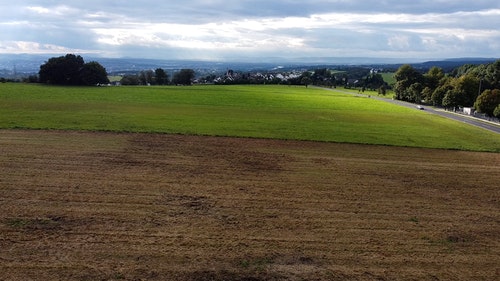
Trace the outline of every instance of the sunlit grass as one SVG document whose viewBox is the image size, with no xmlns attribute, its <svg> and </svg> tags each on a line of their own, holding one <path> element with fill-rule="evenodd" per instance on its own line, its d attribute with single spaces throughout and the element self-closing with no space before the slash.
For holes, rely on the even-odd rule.
<svg viewBox="0 0 500 281">
<path fill-rule="evenodd" d="M 309 140 L 457 149 L 487 151 L 500 151 L 500 135 L 457 122 L 411 109 L 368 98 L 314 88 L 279 86 L 203 86 L 181 87 L 56 87 L 39 85 L 0 83 L 0 128 L 56 129 L 170 133 L 265 138 Z"/>
</svg>

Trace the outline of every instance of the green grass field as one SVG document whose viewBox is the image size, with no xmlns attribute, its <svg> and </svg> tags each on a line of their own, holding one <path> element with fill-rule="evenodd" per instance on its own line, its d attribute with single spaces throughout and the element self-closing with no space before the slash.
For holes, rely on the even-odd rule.
<svg viewBox="0 0 500 281">
<path fill-rule="evenodd" d="M 385 82 L 389 84 L 390 85 L 394 85 L 396 82 L 396 78 L 395 80 L 394 75 L 396 73 L 392 72 L 387 72 L 385 73 L 380 73 L 382 76 Z"/>
<path fill-rule="evenodd" d="M 423 112 L 389 104 L 382 101 L 314 88 L 279 86 L 202 86 L 180 87 L 59 87 L 30 84 L 20 84 L 2 83 L 0 87 L 0 128 L 15 128 L 144 132 L 246 137 L 307 140 L 358 143 L 500 152 L 500 135 Z"/>
</svg>

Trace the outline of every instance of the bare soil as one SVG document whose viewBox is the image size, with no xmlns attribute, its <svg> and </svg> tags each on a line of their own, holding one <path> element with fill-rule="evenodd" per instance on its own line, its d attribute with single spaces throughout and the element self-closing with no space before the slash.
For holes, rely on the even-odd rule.
<svg viewBox="0 0 500 281">
<path fill-rule="evenodd" d="M 500 154 L 348 144 L 152 134 L 128 134 L 80 132 L 1 130 L 0 138 L 0 280 L 282 280 L 498 280 L 500 271 Z"/>
</svg>

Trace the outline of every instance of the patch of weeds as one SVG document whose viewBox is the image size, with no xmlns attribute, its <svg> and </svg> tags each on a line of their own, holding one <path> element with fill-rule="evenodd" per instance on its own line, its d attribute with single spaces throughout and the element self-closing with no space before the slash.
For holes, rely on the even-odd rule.
<svg viewBox="0 0 500 281">
<path fill-rule="evenodd" d="M 427 236 L 423 236 L 421 239 L 426 241 L 430 243 L 432 243 L 432 239 L 431 238 Z"/>
<path fill-rule="evenodd" d="M 222 270 L 223 271 L 201 271 L 189 273 L 185 277 L 180 279 L 184 280 L 201 281 L 217 281 L 221 280 L 242 281 L 260 281 L 283 280 L 287 280 L 282 276 L 273 274 L 265 273 L 251 274 L 239 272 L 234 272 Z"/>
<path fill-rule="evenodd" d="M 314 264 L 314 260 L 313 259 L 309 257 L 301 256 L 299 259 L 300 264 Z"/>
<path fill-rule="evenodd" d="M 421 239 L 428 241 L 430 245 L 445 247 L 448 251 L 452 252 L 450 251 L 456 250 L 456 247 L 464 244 L 473 240 L 472 237 L 463 234 L 455 233 L 449 233 L 444 236 L 446 237 L 441 237 L 437 239 L 434 239 L 426 236 Z"/>
<path fill-rule="evenodd" d="M 124 280 L 125 278 L 125 276 L 121 273 L 115 273 L 114 275 L 114 279 L 119 280 Z"/>
<path fill-rule="evenodd" d="M 461 235 L 454 234 L 450 234 L 446 237 L 446 241 L 449 243 L 455 244 L 456 243 L 463 243 L 467 242 L 468 239 L 465 237 Z"/>
<path fill-rule="evenodd" d="M 21 228 L 29 224 L 30 222 L 29 220 L 20 218 L 9 218 L 5 220 L 5 224 L 8 226 L 15 228 Z"/>
<path fill-rule="evenodd" d="M 410 220 L 410 222 L 412 222 L 416 224 L 419 224 L 419 219 L 416 217 L 411 217 Z"/>
<path fill-rule="evenodd" d="M 269 266 L 274 263 L 273 259 L 269 258 L 258 258 L 254 259 L 250 259 L 252 260 L 247 259 L 241 260 L 239 263 L 240 267 L 241 267 L 248 270 L 253 270 L 261 272 L 263 271 Z"/>
<path fill-rule="evenodd" d="M 18 229 L 33 230 L 48 230 L 57 228 L 59 225 L 59 223 L 62 218 L 58 217 L 49 217 L 47 218 L 8 218 L 5 220 L 5 224 L 10 227 Z"/>
<path fill-rule="evenodd" d="M 240 266 L 245 269 L 248 269 L 250 266 L 250 261 L 246 260 L 242 260 L 241 262 L 240 260 Z"/>
</svg>

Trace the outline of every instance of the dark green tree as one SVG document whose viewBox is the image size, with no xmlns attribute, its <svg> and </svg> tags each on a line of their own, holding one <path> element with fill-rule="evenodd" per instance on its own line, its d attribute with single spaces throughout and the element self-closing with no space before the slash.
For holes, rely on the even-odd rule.
<svg viewBox="0 0 500 281">
<path fill-rule="evenodd" d="M 428 104 L 432 103 L 432 96 L 433 92 L 431 88 L 429 87 L 425 87 L 422 91 L 422 98 L 426 104 Z"/>
<path fill-rule="evenodd" d="M 439 86 L 441 79 L 445 76 L 443 71 L 441 68 L 437 67 L 433 67 L 429 69 L 429 70 L 424 76 L 425 83 L 425 87 L 429 87 L 431 91 L 433 91 Z"/>
<path fill-rule="evenodd" d="M 304 76 L 303 78 L 302 76 L 301 83 L 303 85 L 305 85 L 306 89 L 310 83 L 311 85 L 312 79 L 310 77 L 306 76 Z"/>
<path fill-rule="evenodd" d="M 141 71 L 139 74 L 139 80 L 141 85 L 151 85 L 153 82 L 154 72 L 151 70 L 144 70 L 146 71 Z"/>
<path fill-rule="evenodd" d="M 384 85 L 383 85 L 379 87 L 378 90 L 378 94 L 381 95 L 385 96 L 387 92 L 386 86 Z"/>
<path fill-rule="evenodd" d="M 465 75 L 453 80 L 452 83 L 453 86 L 457 92 L 461 93 L 462 97 L 460 98 L 462 103 L 458 106 L 472 107 L 479 94 L 478 92 L 479 84 L 480 83 L 479 79 L 474 76 L 470 75 Z"/>
<path fill-rule="evenodd" d="M 105 68 L 96 62 L 91 62 L 86 64 L 81 56 L 72 54 L 68 54 L 64 56 L 50 58 L 47 62 L 40 66 L 39 75 L 39 82 L 58 85 L 94 85 L 100 83 L 107 83 L 109 82 Z"/>
<path fill-rule="evenodd" d="M 44 83 L 60 85 L 81 85 L 80 75 L 80 71 L 84 65 L 84 61 L 82 57 L 78 55 L 68 54 L 65 56 L 51 58 L 44 64 L 40 66 L 39 77 L 40 82 Z"/>
<path fill-rule="evenodd" d="M 443 100 L 447 93 L 449 91 L 453 89 L 451 85 L 447 84 L 449 85 L 444 85 L 439 87 L 433 92 L 431 97 L 431 101 L 434 106 L 442 106 L 443 104 Z"/>
<path fill-rule="evenodd" d="M 310 83 L 317 85 L 329 86 L 334 84 L 333 83 L 335 79 L 336 78 L 332 75 L 330 70 L 326 68 L 322 68 L 320 69 L 316 69 L 312 75 L 310 77 L 311 81 Z"/>
<path fill-rule="evenodd" d="M 195 76 L 195 74 L 194 70 L 190 69 L 181 69 L 179 72 L 175 73 L 173 79 L 173 83 L 179 85 L 191 85 L 193 80 Z"/>
<path fill-rule="evenodd" d="M 500 59 L 492 63 L 476 65 L 470 64 L 466 64 L 456 69 L 452 73 L 452 75 L 457 78 L 464 76 L 472 76 L 478 79 L 481 83 L 481 92 L 485 89 L 500 89 Z"/>
<path fill-rule="evenodd" d="M 415 90 L 419 88 L 422 90 L 421 85 L 423 81 L 423 75 L 410 65 L 405 64 L 398 69 L 394 75 L 396 82 L 394 87 L 395 97 L 397 99 L 412 102 L 421 102 L 417 98 L 421 97 L 421 95 L 415 93 Z M 410 89 L 410 86 L 417 83 L 419 84 Z"/>
<path fill-rule="evenodd" d="M 168 78 L 168 74 L 161 68 L 157 68 L 155 71 L 155 80 L 157 85 L 166 85 L 169 83 Z"/>
<path fill-rule="evenodd" d="M 464 92 L 458 89 L 454 88 L 452 89 L 447 91 L 442 101 L 442 105 L 447 108 L 455 110 L 459 107 L 464 105 L 465 101 L 464 100 L 464 96 L 465 96 Z"/>
<path fill-rule="evenodd" d="M 409 101 L 417 103 L 421 103 L 423 98 L 422 97 L 423 87 L 421 83 L 417 82 L 412 84 L 411 84 L 409 88 L 407 89 L 406 93 Z"/>
<path fill-rule="evenodd" d="M 369 89 L 373 90 L 377 89 L 386 84 L 381 74 L 377 73 L 371 73 L 365 78 L 364 82 L 364 86 Z"/>
<path fill-rule="evenodd" d="M 93 61 L 92 62 L 86 63 L 83 66 L 80 71 L 80 80 L 82 85 L 86 85 L 88 86 L 100 84 L 107 84 L 110 82 L 109 81 L 106 69 L 101 65 L 97 62 Z"/>
<path fill-rule="evenodd" d="M 127 86 L 135 85 L 139 85 L 140 83 L 139 76 L 137 75 L 124 75 L 120 81 L 121 84 Z"/>
<path fill-rule="evenodd" d="M 489 116 L 494 116 L 494 112 L 496 108 L 500 105 L 500 89 L 496 89 L 492 90 L 486 90 L 480 95 L 479 95 L 474 104 L 474 108 L 480 113 L 484 113 Z"/>
<path fill-rule="evenodd" d="M 490 89 L 500 89 L 500 60 L 497 60 L 497 61 L 491 64 L 486 67 L 486 74 L 485 72 L 484 78 L 489 85 Z M 482 80 L 483 77 L 478 77 Z"/>
<path fill-rule="evenodd" d="M 308 71 L 304 71 L 299 78 L 299 84 L 301 85 L 305 85 L 306 87 L 307 88 L 309 84 L 311 84 L 313 81 L 312 77 L 312 73 Z"/>
<path fill-rule="evenodd" d="M 433 94 L 436 90 L 441 84 L 441 82 L 445 76 L 445 75 L 442 68 L 437 67 L 433 67 L 429 69 L 429 71 L 425 74 L 424 75 L 424 88 L 422 92 L 422 98 L 426 104 L 434 103 L 432 98 Z M 438 103 L 441 104 L 442 100 Z"/>
</svg>

